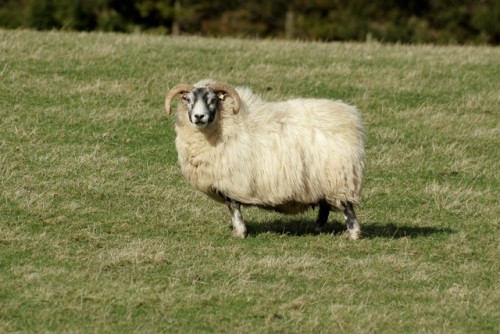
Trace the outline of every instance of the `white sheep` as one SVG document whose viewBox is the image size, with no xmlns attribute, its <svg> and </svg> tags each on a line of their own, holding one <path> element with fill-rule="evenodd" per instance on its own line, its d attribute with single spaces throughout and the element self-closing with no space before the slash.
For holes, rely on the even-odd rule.
<svg viewBox="0 0 500 334">
<path fill-rule="evenodd" d="M 360 115 L 355 107 L 336 101 L 324 99 L 296 99 L 278 102 L 265 102 L 248 88 L 236 88 L 207 79 L 194 84 L 178 84 L 168 92 L 165 99 L 165 111 L 170 115 L 172 100 L 179 93 L 183 103 L 179 103 L 175 126 L 178 157 L 182 172 L 192 186 L 218 201 L 226 203 L 231 214 L 234 235 L 245 238 L 246 229 L 240 210 L 240 205 L 252 205 L 289 214 L 302 212 L 312 207 L 320 206 L 315 228 L 319 231 L 327 221 L 330 210 L 343 210 L 351 239 L 357 239 L 361 232 L 353 207 L 360 202 L 363 178 L 364 156 L 364 131 Z"/>
</svg>

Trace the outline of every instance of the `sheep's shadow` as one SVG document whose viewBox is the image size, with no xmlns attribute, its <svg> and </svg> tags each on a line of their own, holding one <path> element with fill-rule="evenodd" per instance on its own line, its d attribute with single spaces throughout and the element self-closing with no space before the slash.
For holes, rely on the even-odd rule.
<svg viewBox="0 0 500 334">
<path fill-rule="evenodd" d="M 328 223 L 319 233 L 315 231 L 314 221 L 301 219 L 280 219 L 267 222 L 258 222 L 250 221 L 246 222 L 247 230 L 249 236 L 256 236 L 260 234 L 266 234 L 270 233 L 286 235 L 300 236 L 322 234 L 331 234 L 338 235 L 346 233 L 346 228 L 345 224 L 335 220 Z M 425 226 L 409 226 L 405 225 L 399 226 L 393 223 L 367 222 L 362 225 L 362 238 L 366 238 L 370 239 L 377 238 L 386 238 L 395 239 L 409 237 L 413 238 L 422 237 L 428 237 L 438 234 L 451 234 L 456 232 L 448 228 L 440 228 Z"/>
</svg>

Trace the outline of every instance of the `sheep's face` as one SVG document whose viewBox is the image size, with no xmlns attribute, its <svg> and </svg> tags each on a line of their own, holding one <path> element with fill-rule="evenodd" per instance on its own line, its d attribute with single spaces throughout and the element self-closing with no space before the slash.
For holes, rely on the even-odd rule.
<svg viewBox="0 0 500 334">
<path fill-rule="evenodd" d="M 187 106 L 188 110 L 189 119 L 192 124 L 199 129 L 203 129 L 213 123 L 216 117 L 218 98 L 216 93 L 211 88 L 205 87 L 197 87 L 191 91 L 180 94 L 182 99 Z"/>
</svg>

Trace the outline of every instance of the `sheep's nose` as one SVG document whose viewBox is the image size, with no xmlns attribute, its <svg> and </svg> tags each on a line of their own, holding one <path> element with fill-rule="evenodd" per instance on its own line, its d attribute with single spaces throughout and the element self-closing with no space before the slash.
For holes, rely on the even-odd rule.
<svg viewBox="0 0 500 334">
<path fill-rule="evenodd" d="M 204 116 L 203 114 L 195 114 L 194 116 L 196 120 L 202 120 Z"/>
</svg>

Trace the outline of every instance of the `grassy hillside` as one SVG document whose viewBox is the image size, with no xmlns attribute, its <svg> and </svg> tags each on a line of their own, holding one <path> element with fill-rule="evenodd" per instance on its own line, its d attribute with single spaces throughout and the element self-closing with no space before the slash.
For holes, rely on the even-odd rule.
<svg viewBox="0 0 500 334">
<path fill-rule="evenodd" d="M 435 332 L 494 333 L 500 331 L 498 238 L 500 169 L 500 49 L 487 47 L 446 47 L 367 44 L 332 44 L 222 39 L 176 38 L 108 34 L 46 33 L 0 30 L 0 332 L 232 332 L 377 332 L 392 333 Z M 227 208 L 194 191 L 183 179 L 177 166 L 172 119 L 163 114 L 163 98 L 169 87 L 180 82 L 194 82 L 208 76 L 237 85 L 247 85 L 270 100 L 301 96 L 340 99 L 358 106 L 363 113 L 367 131 L 366 179 L 363 205 L 357 210 L 364 231 L 362 240 L 350 241 L 342 232 L 341 216 L 333 216 L 328 229 L 334 233 L 312 234 L 315 212 L 290 217 L 253 209 L 244 209 L 250 236 L 243 240 L 232 238 Z"/>
</svg>

